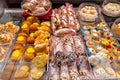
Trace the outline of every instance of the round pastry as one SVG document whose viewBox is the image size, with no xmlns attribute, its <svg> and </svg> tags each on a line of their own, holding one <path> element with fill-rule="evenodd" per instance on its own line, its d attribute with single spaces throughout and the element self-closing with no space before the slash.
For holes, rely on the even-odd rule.
<svg viewBox="0 0 120 80">
<path fill-rule="evenodd" d="M 20 70 L 29 71 L 30 67 L 27 65 L 22 65 L 20 68 Z"/>
<path fill-rule="evenodd" d="M 23 44 L 15 43 L 15 45 L 11 48 L 14 50 L 18 50 L 23 51 L 24 47 L 23 48 Z"/>
<path fill-rule="evenodd" d="M 35 32 L 33 31 L 37 31 L 39 26 L 40 26 L 39 23 L 34 23 L 29 26 L 29 30 Z"/>
<path fill-rule="evenodd" d="M 30 74 L 31 77 L 36 80 L 42 80 L 43 75 L 45 70 L 45 68 L 39 69 L 38 69 L 34 67 L 34 68 L 31 69 Z"/>
<path fill-rule="evenodd" d="M 105 22 L 100 22 L 102 23 L 97 24 L 97 28 L 100 29 L 104 29 L 102 28 L 106 26 Z"/>
<path fill-rule="evenodd" d="M 115 17 L 120 16 L 120 4 L 116 3 L 112 3 L 111 2 L 107 3 L 107 4 L 103 6 L 103 13 L 109 16 Z"/>
<path fill-rule="evenodd" d="M 94 42 L 92 41 L 87 41 L 86 44 L 88 47 L 94 47 Z"/>
<path fill-rule="evenodd" d="M 23 36 L 27 38 L 29 36 L 24 32 L 19 32 L 18 36 Z"/>
<path fill-rule="evenodd" d="M 22 36 L 18 36 L 17 39 L 16 43 L 25 44 L 26 42 L 26 37 Z"/>
<path fill-rule="evenodd" d="M 33 37 L 29 37 L 28 36 L 27 41 L 29 44 L 34 44 L 35 40 L 35 38 Z"/>
<path fill-rule="evenodd" d="M 84 40 L 87 40 L 85 41 L 91 40 L 91 36 L 84 36 Z"/>
<path fill-rule="evenodd" d="M 82 8 L 79 12 L 79 16 L 81 16 L 81 20 L 88 21 L 95 21 L 95 20 L 98 16 L 98 14 L 96 8 L 91 6 L 86 6 Z"/>
<path fill-rule="evenodd" d="M 50 32 L 50 27 L 44 26 L 42 26 L 38 28 L 40 30 Z"/>
<path fill-rule="evenodd" d="M 100 38 L 105 38 L 104 33 L 102 30 L 98 30 L 97 32 L 98 36 L 102 37 Z"/>
<path fill-rule="evenodd" d="M 46 54 L 41 54 L 43 55 L 36 56 L 32 61 L 32 62 L 35 66 L 35 67 L 39 68 L 37 69 L 44 68 L 46 66 L 48 59 L 48 55 Z"/>
<path fill-rule="evenodd" d="M 111 32 L 108 31 L 104 33 L 105 37 L 112 37 L 113 36 Z"/>
<path fill-rule="evenodd" d="M 101 46 L 96 46 L 95 48 L 98 53 L 100 51 L 104 48 Z"/>
<path fill-rule="evenodd" d="M 22 52 L 19 50 L 15 50 L 12 52 L 11 59 L 13 61 L 19 61 L 20 60 L 22 56 Z"/>
<path fill-rule="evenodd" d="M 26 23 L 24 23 L 21 28 L 21 31 L 27 33 L 29 32 L 29 27 L 27 26 L 30 26 Z"/>
<path fill-rule="evenodd" d="M 33 46 L 28 46 L 26 50 L 24 55 L 24 59 L 27 61 L 31 61 L 35 56 L 35 50 Z"/>
<path fill-rule="evenodd" d="M 96 54 L 96 50 L 93 48 L 88 48 L 91 53 L 95 55 Z"/>
<path fill-rule="evenodd" d="M 103 46 L 108 46 L 109 45 L 109 41 L 108 40 L 103 38 L 103 40 L 102 38 L 100 44 Z"/>
<path fill-rule="evenodd" d="M 99 38 L 95 36 L 94 35 L 93 40 L 95 44 L 99 44 L 100 42 Z"/>
<path fill-rule="evenodd" d="M 107 31 L 108 33 L 109 29 L 107 26 L 104 26 L 103 29 L 103 31 Z"/>
<path fill-rule="evenodd" d="M 33 22 L 35 18 L 34 16 L 30 16 L 28 17 L 27 17 L 26 21 L 29 21 L 30 23 L 34 23 Z"/>
<path fill-rule="evenodd" d="M 41 26 L 45 26 L 50 27 L 50 21 L 45 21 L 41 23 Z"/>
</svg>

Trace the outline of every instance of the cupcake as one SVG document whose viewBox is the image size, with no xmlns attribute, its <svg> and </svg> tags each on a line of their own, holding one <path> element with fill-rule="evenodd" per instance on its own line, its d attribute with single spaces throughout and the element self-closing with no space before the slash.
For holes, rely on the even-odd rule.
<svg viewBox="0 0 120 80">
<path fill-rule="evenodd" d="M 94 47 L 94 44 L 96 44 L 92 41 L 87 41 L 86 43 L 87 47 Z"/>
</svg>

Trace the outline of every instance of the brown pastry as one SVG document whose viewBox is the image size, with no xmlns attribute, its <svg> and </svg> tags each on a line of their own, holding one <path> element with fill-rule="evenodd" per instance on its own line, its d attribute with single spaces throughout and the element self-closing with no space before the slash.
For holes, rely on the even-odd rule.
<svg viewBox="0 0 120 80">
<path fill-rule="evenodd" d="M 25 60 L 27 61 L 31 61 L 35 56 L 35 50 L 33 46 L 28 46 L 28 47 L 25 52 L 24 57 Z"/>
<path fill-rule="evenodd" d="M 21 32 L 17 35 L 19 36 L 23 36 L 27 38 L 28 37 L 27 33 L 23 32 Z"/>
<path fill-rule="evenodd" d="M 22 32 L 28 33 L 29 31 L 29 27 L 28 26 L 30 25 L 27 24 L 23 24 L 21 27 L 21 31 L 24 31 Z"/>
<path fill-rule="evenodd" d="M 23 51 L 24 48 L 22 44 L 16 43 L 13 47 L 12 49 L 14 50 L 18 50 Z"/>
<path fill-rule="evenodd" d="M 32 31 L 37 31 L 39 26 L 40 26 L 39 23 L 34 23 L 32 24 L 31 24 L 29 28 L 31 32 Z"/>
<path fill-rule="evenodd" d="M 41 23 L 41 26 L 45 26 L 50 27 L 50 21 L 45 21 Z"/>
<path fill-rule="evenodd" d="M 35 38 L 33 37 L 29 37 L 28 36 L 27 41 L 29 44 L 34 44 Z"/>
<path fill-rule="evenodd" d="M 29 72 L 22 70 L 17 70 L 15 73 L 14 78 L 15 76 L 15 80 L 30 80 L 28 78 Z"/>
</svg>

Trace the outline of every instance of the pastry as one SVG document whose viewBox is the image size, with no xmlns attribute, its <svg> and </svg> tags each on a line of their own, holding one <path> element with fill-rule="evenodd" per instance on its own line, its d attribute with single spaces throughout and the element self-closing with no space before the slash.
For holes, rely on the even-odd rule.
<svg viewBox="0 0 120 80">
<path fill-rule="evenodd" d="M 1 34 L 4 30 L 4 24 L 0 24 L 0 32 Z"/>
<path fill-rule="evenodd" d="M 38 69 L 41 68 L 45 67 L 45 66 L 47 63 L 48 59 L 48 55 L 46 54 L 41 54 L 43 55 L 36 56 L 32 61 L 32 62 Z"/>
<path fill-rule="evenodd" d="M 33 32 L 38 30 L 38 27 L 40 27 L 39 23 L 34 23 L 30 25 L 29 28 L 30 31 L 34 31 Z"/>
<path fill-rule="evenodd" d="M 27 33 L 29 32 L 29 25 L 26 23 L 24 23 L 21 27 L 21 31 Z"/>
<path fill-rule="evenodd" d="M 24 59 L 27 61 L 31 61 L 35 56 L 35 50 L 33 46 L 28 46 L 24 54 Z"/>
<path fill-rule="evenodd" d="M 116 24 L 112 27 L 112 30 L 116 38 L 119 38 L 120 34 L 120 23 Z"/>
<path fill-rule="evenodd" d="M 3 59 L 6 53 L 5 49 L 2 47 L 0 47 L 0 61 Z"/>
<path fill-rule="evenodd" d="M 30 80 L 28 79 L 29 73 L 29 72 L 22 70 L 18 70 L 16 71 L 14 76 L 15 80 Z"/>
<path fill-rule="evenodd" d="M 116 17 L 120 15 L 120 5 L 118 3 L 114 3 L 110 2 L 106 4 L 103 6 L 103 13 L 109 16 Z"/>
<path fill-rule="evenodd" d="M 46 31 L 50 32 L 50 27 L 44 26 L 42 26 L 38 28 L 39 30 Z"/>
<path fill-rule="evenodd" d="M 28 14 L 33 15 L 43 15 L 47 13 L 47 10 L 48 12 L 51 6 L 51 2 L 48 0 L 43 0 L 45 1 L 39 0 L 40 1 L 33 0 L 35 1 L 31 1 L 27 0 L 29 1 L 25 1 L 23 5 L 22 3 L 22 7 Z M 31 19 L 30 17 L 29 21 L 33 20 L 35 19 Z"/>
<path fill-rule="evenodd" d="M 11 40 L 12 42 L 13 35 L 8 33 L 4 33 L 0 34 L 0 44 L 7 45 L 5 44 L 10 44 Z"/>
<path fill-rule="evenodd" d="M 96 50 L 93 48 L 88 48 L 88 49 L 91 53 L 95 55 L 96 54 Z"/>
<path fill-rule="evenodd" d="M 116 48 L 112 51 L 118 56 L 120 56 L 120 48 Z"/>
<path fill-rule="evenodd" d="M 106 39 L 101 39 L 100 45 L 101 44 L 103 46 L 108 46 L 109 45 L 109 41 Z"/>
<path fill-rule="evenodd" d="M 100 29 L 101 29 L 107 25 L 103 22 L 100 22 L 102 23 L 97 24 L 97 28 Z"/>
<path fill-rule="evenodd" d="M 95 36 L 94 35 L 93 40 L 95 44 L 99 44 L 100 42 L 99 38 Z"/>
<path fill-rule="evenodd" d="M 11 20 L 9 23 L 8 21 L 5 25 L 5 30 L 10 33 L 14 34 L 18 32 L 19 28 L 20 27 L 16 25 L 15 26 Z"/>
<path fill-rule="evenodd" d="M 18 36 L 23 36 L 27 38 L 28 36 L 29 35 L 24 32 L 19 32 Z"/>
<path fill-rule="evenodd" d="M 12 48 L 14 50 L 20 50 L 22 52 L 24 48 L 22 44 L 16 43 L 15 44 Z"/>
<path fill-rule="evenodd" d="M 91 36 L 84 36 L 84 40 L 87 40 L 85 41 L 90 40 L 91 40 Z"/>
<path fill-rule="evenodd" d="M 20 70 L 29 71 L 29 69 L 30 69 L 28 65 L 22 65 L 20 68 Z"/>
<path fill-rule="evenodd" d="M 98 30 L 97 32 L 98 36 L 102 37 L 100 38 L 105 38 L 104 33 L 102 30 Z"/>
<path fill-rule="evenodd" d="M 31 77 L 36 80 L 42 80 L 43 75 L 45 70 L 45 68 L 38 69 L 34 67 L 34 68 L 31 69 L 30 74 Z"/>
<path fill-rule="evenodd" d="M 30 37 L 30 35 L 27 39 L 27 43 L 32 44 L 34 44 L 35 40 L 35 38 L 34 37 Z"/>
<path fill-rule="evenodd" d="M 104 48 L 101 46 L 96 46 L 95 49 L 98 53 L 100 51 Z"/>
<path fill-rule="evenodd" d="M 22 25 L 26 24 L 28 25 L 22 26 L 25 27 L 25 28 L 29 26 L 26 26 L 29 25 L 30 27 L 31 23 L 32 22 L 25 20 L 27 21 L 23 21 L 22 24 Z"/>
<path fill-rule="evenodd" d="M 40 52 L 45 50 L 47 45 L 46 43 L 41 43 L 43 44 L 39 44 L 35 45 L 35 50 L 36 52 Z"/>
<path fill-rule="evenodd" d="M 103 29 L 103 31 L 107 31 L 108 33 L 109 29 L 107 26 L 104 26 Z"/>
<path fill-rule="evenodd" d="M 12 52 L 11 59 L 13 61 L 19 61 L 20 60 L 22 56 L 22 52 L 19 50 L 15 50 Z"/>
<path fill-rule="evenodd" d="M 81 16 L 81 20 L 88 21 L 96 21 L 94 20 L 98 17 L 98 13 L 95 7 L 90 6 L 86 6 L 80 9 L 82 10 L 79 10 L 79 16 Z"/>
<path fill-rule="evenodd" d="M 41 23 L 41 26 L 45 26 L 50 27 L 50 21 L 45 21 Z"/>
<path fill-rule="evenodd" d="M 17 39 L 16 43 L 25 44 L 26 42 L 26 37 L 22 36 L 18 36 Z"/>
<path fill-rule="evenodd" d="M 87 41 L 86 44 L 88 47 L 94 47 L 94 42 L 92 41 Z"/>
</svg>

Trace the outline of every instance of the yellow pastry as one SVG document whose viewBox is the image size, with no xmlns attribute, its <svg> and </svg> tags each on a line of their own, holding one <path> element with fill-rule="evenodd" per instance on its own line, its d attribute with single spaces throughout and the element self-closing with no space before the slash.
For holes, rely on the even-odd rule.
<svg viewBox="0 0 120 80">
<path fill-rule="evenodd" d="M 32 61 L 33 64 L 39 69 L 45 67 L 45 66 L 47 63 L 48 59 L 48 55 L 46 54 L 41 54 L 43 55 L 36 56 Z"/>
<path fill-rule="evenodd" d="M 43 75 L 45 71 L 45 68 L 39 69 L 38 69 L 34 67 L 34 68 L 31 69 L 30 74 L 31 77 L 36 80 L 42 80 Z"/>
<path fill-rule="evenodd" d="M 16 43 L 25 44 L 26 42 L 26 37 L 22 36 L 18 36 L 17 39 Z"/>
<path fill-rule="evenodd" d="M 11 60 L 15 61 L 19 61 L 20 60 L 22 56 L 22 52 L 19 50 L 15 50 L 13 52 L 12 51 Z"/>
<path fill-rule="evenodd" d="M 45 26 L 50 27 L 50 21 L 45 21 L 41 23 L 41 26 Z"/>
<path fill-rule="evenodd" d="M 101 39 L 101 40 L 100 44 L 104 46 L 108 46 L 109 45 L 109 41 L 105 39 Z"/>
</svg>

